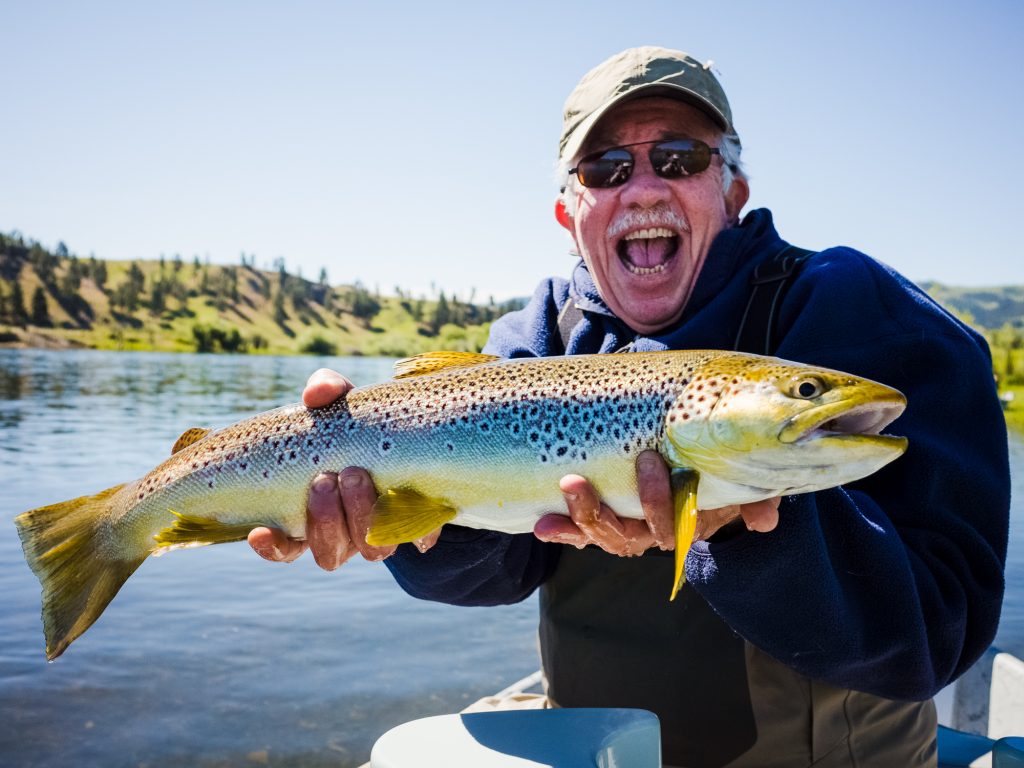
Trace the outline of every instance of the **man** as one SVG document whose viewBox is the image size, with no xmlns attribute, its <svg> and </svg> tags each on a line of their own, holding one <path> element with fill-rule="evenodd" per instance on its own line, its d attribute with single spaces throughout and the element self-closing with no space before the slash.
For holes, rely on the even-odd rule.
<svg viewBox="0 0 1024 768">
<path fill-rule="evenodd" d="M 531 537 L 447 527 L 410 546 L 374 549 L 364 542 L 375 491 L 368 475 L 355 467 L 317 479 L 310 494 L 308 543 L 319 565 L 332 570 L 357 552 L 370 559 L 384 559 L 402 588 L 422 598 L 472 606 L 515 602 L 541 587 L 541 648 L 550 699 L 560 706 L 636 706 L 654 710 L 661 719 L 665 762 L 684 766 L 770 766 L 935 765 L 935 713 L 930 698 L 974 662 L 995 635 L 1002 595 L 1009 498 L 1006 438 L 983 339 L 947 315 L 906 279 L 854 250 L 840 246 L 813 255 L 793 282 L 777 311 L 777 356 L 865 375 L 903 390 L 910 404 L 892 431 L 910 438 L 906 455 L 869 478 L 841 488 L 727 509 L 702 511 L 693 548 L 687 558 L 687 585 L 673 604 L 664 599 L 671 572 L 671 502 L 667 469 L 656 453 L 641 454 L 636 465 L 645 521 L 618 519 L 581 476 L 560 481 L 569 514 L 545 516 Z M 726 96 L 710 70 L 682 52 L 646 47 L 619 53 L 587 74 L 567 101 L 560 154 L 566 184 L 555 215 L 571 234 L 581 260 L 568 280 L 553 277 L 541 283 L 528 307 L 495 322 L 486 351 L 508 357 L 697 348 L 732 348 L 747 303 L 753 271 L 786 249 L 766 209 L 739 216 L 750 190 L 739 164 L 740 145 Z M 293 560 L 307 545 L 259 528 L 249 542 L 268 559 Z M 303 393 L 307 406 L 325 405 L 351 386 L 337 374 L 317 372 Z"/>
</svg>

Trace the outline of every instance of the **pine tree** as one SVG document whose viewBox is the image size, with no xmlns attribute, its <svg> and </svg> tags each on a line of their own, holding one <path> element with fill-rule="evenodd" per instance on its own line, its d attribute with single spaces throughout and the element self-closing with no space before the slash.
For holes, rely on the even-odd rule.
<svg viewBox="0 0 1024 768">
<path fill-rule="evenodd" d="M 449 323 L 451 319 L 449 305 L 447 300 L 443 291 L 441 290 L 431 323 L 431 327 L 434 334 L 438 333 L 443 325 Z"/>
<path fill-rule="evenodd" d="M 48 312 L 48 307 L 45 293 L 42 287 L 38 286 L 33 293 L 31 321 L 33 325 L 40 326 L 49 326 L 51 321 Z"/>
<path fill-rule="evenodd" d="M 25 308 L 23 291 L 19 282 L 15 279 L 12 286 L 12 292 L 9 299 L 9 314 L 14 325 L 24 326 L 27 322 L 28 316 Z"/>
<path fill-rule="evenodd" d="M 104 260 L 97 260 L 91 270 L 92 280 L 100 290 L 105 292 L 105 286 L 108 275 L 106 264 Z"/>
<path fill-rule="evenodd" d="M 275 293 L 273 302 L 274 314 L 274 320 L 278 325 L 282 325 L 287 321 L 288 317 L 284 305 L 284 291 L 280 289 Z"/>
</svg>

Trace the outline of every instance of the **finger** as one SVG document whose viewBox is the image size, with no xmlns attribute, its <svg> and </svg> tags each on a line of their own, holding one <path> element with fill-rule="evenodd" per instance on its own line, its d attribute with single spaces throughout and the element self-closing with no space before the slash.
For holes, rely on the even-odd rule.
<svg viewBox="0 0 1024 768">
<path fill-rule="evenodd" d="M 698 511 L 694 540 L 707 540 L 726 524 L 741 517 L 739 505 L 731 505 L 724 507 Z"/>
<path fill-rule="evenodd" d="M 310 408 L 318 408 L 326 406 L 333 402 L 353 388 L 354 384 L 339 373 L 330 369 L 322 368 L 313 373 L 308 380 L 302 395 L 303 404 Z"/>
<path fill-rule="evenodd" d="M 594 488 L 586 479 L 576 475 L 567 475 L 561 479 L 560 484 L 572 521 L 576 524 L 591 542 L 596 544 L 609 553 L 623 555 L 634 553 L 626 536 L 622 522 L 608 507 L 602 504 Z"/>
<path fill-rule="evenodd" d="M 369 529 L 374 505 L 377 495 L 371 479 L 366 471 L 357 467 L 349 467 L 339 474 L 343 507 L 351 540 L 365 559 L 372 561 L 383 560 L 395 551 L 395 546 L 374 547 L 366 543 L 366 535 Z"/>
<path fill-rule="evenodd" d="M 663 550 L 670 550 L 675 548 L 674 517 L 674 509 L 668 467 L 658 452 L 648 450 L 640 453 L 636 462 L 637 481 L 640 500 L 646 522 L 657 546 Z"/>
<path fill-rule="evenodd" d="M 775 497 L 771 499 L 741 505 L 740 513 L 748 530 L 764 533 L 769 532 L 775 529 L 779 521 L 778 508 L 781 498 Z"/>
<path fill-rule="evenodd" d="M 534 534 L 541 540 L 553 543 L 569 544 L 582 549 L 588 542 L 587 537 L 573 521 L 567 515 L 554 513 L 542 516 L 534 526 Z"/>
<path fill-rule="evenodd" d="M 262 527 L 251 530 L 247 537 L 248 542 L 255 552 L 265 559 L 274 562 L 291 562 L 298 558 L 306 549 L 308 545 L 305 541 L 288 538 L 281 530 Z"/>
<path fill-rule="evenodd" d="M 333 473 L 322 473 L 316 477 L 311 485 L 307 501 L 307 525 L 306 534 L 310 549 L 317 564 L 324 570 L 331 571 L 343 564 L 356 550 L 352 545 L 344 517 L 337 475 Z"/>
</svg>

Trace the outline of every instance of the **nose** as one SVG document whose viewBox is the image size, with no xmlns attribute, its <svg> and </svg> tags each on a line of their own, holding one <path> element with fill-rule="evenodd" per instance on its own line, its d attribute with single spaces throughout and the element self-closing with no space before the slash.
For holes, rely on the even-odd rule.
<svg viewBox="0 0 1024 768">
<path fill-rule="evenodd" d="M 670 197 L 670 189 L 667 181 L 654 173 L 649 158 L 641 154 L 635 158 L 635 165 L 631 177 L 623 187 L 621 198 L 622 204 L 643 208 L 649 208 L 668 201 Z"/>
</svg>

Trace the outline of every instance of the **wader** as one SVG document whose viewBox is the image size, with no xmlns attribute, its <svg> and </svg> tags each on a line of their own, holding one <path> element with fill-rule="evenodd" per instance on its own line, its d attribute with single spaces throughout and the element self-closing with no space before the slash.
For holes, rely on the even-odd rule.
<svg viewBox="0 0 1024 768">
<path fill-rule="evenodd" d="M 660 718 L 664 764 L 686 768 L 897 767 L 936 765 L 936 713 L 932 702 L 897 702 L 811 680 L 765 654 L 733 632 L 692 587 L 685 585 L 673 603 L 668 600 L 674 553 L 651 550 L 639 558 L 617 557 L 592 546 L 581 550 L 564 545 L 555 573 L 540 589 L 540 643 L 548 696 L 554 706 L 636 707 L 654 711 Z M 766 354 L 774 351 L 776 314 L 786 287 L 810 252 L 790 246 L 754 270 L 751 295 L 736 338 L 736 349 Z M 558 319 L 563 346 L 583 313 L 570 300 Z"/>
</svg>

